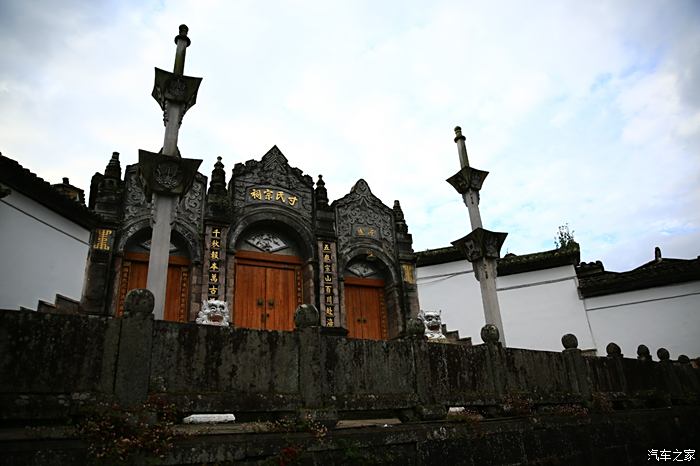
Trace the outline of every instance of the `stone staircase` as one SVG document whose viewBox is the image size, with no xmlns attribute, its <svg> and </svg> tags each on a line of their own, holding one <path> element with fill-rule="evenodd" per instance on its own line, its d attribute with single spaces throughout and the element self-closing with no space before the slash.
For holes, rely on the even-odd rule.
<svg viewBox="0 0 700 466">
<path fill-rule="evenodd" d="M 38 300 L 37 312 L 56 314 L 73 315 L 82 313 L 81 312 L 80 302 L 71 298 L 64 296 L 56 293 L 54 303 L 52 303 L 42 300 Z M 24 307 L 20 307 L 20 310 L 32 310 Z"/>
<path fill-rule="evenodd" d="M 460 337 L 458 330 L 447 330 L 446 324 L 442 324 L 442 332 L 445 336 L 447 340 L 453 343 L 461 344 L 467 346 L 472 346 L 472 341 L 471 337 Z"/>
</svg>

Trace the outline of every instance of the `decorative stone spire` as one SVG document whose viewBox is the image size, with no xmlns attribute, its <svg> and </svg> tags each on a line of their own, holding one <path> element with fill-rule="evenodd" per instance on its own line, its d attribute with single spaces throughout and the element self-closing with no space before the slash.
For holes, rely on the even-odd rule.
<svg viewBox="0 0 700 466">
<path fill-rule="evenodd" d="M 493 232 L 483 228 L 479 207 L 479 192 L 488 173 L 474 168 L 470 167 L 466 148 L 465 139 L 459 126 L 456 126 L 454 140 L 457 145 L 461 169 L 447 180 L 463 198 L 464 202 L 468 209 L 472 232 L 464 237 L 452 242 L 454 246 L 463 252 L 467 258 L 472 263 L 476 278 L 480 283 L 481 292 L 486 324 L 495 326 L 498 330 L 502 343 L 505 344 L 505 335 L 501 318 L 496 286 L 496 261 L 500 256 L 500 250 L 508 233 Z"/>
<path fill-rule="evenodd" d="M 121 180 L 121 168 L 119 158 L 119 152 L 113 152 L 111 158 L 106 167 L 104 174 L 105 178 L 116 180 Z"/>
<path fill-rule="evenodd" d="M 405 220 L 404 214 L 401 207 L 399 200 L 395 200 L 394 203 L 393 208 L 395 220 L 396 230 L 399 233 L 408 234 L 408 227 Z"/>
<path fill-rule="evenodd" d="M 188 26 L 180 25 L 178 34 L 175 38 L 176 50 L 173 71 L 172 73 L 156 68 L 152 96 L 158 103 L 164 114 L 165 130 L 162 150 L 158 153 L 139 150 L 139 170 L 148 199 L 153 198 L 152 234 L 147 279 L 147 287 L 154 295 L 154 315 L 156 319 L 163 319 L 164 311 L 171 229 L 178 196 L 183 197 L 191 186 L 201 160 L 181 158 L 177 145 L 180 126 L 184 115 L 196 102 L 197 92 L 202 79 L 183 75 L 187 48 L 192 43 L 187 36 Z"/>
<path fill-rule="evenodd" d="M 222 157 L 218 156 L 217 161 L 214 165 L 211 177 L 210 186 L 208 192 L 209 195 L 214 194 L 220 194 L 226 192 L 226 184 L 224 166 L 221 161 Z"/>
<path fill-rule="evenodd" d="M 91 182 L 89 207 L 95 212 L 99 214 L 107 221 L 116 222 L 119 220 L 122 206 L 122 195 L 123 183 L 121 177 L 121 168 L 119 158 L 119 152 L 113 152 L 111 158 L 105 168 L 104 174 L 98 173 L 94 175 Z"/>
<path fill-rule="evenodd" d="M 325 187 L 325 183 L 322 178 L 322 175 L 318 174 L 318 180 L 316 183 L 315 196 L 316 204 L 317 208 L 324 208 L 328 207 L 329 203 L 327 192 L 327 190 Z"/>
<path fill-rule="evenodd" d="M 211 219 L 225 219 L 230 212 L 230 208 L 231 204 L 226 187 L 224 164 L 220 161 L 223 159 L 219 156 L 212 172 L 210 184 L 207 196 L 207 217 Z"/>
</svg>

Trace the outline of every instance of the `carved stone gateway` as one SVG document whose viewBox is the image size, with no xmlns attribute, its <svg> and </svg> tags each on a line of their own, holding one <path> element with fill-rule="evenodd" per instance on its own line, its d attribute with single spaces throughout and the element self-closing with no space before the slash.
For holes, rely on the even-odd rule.
<svg viewBox="0 0 700 466">
<path fill-rule="evenodd" d="M 235 164 L 227 184 L 222 157 L 217 158 L 207 190 L 207 178 L 196 171 L 197 161 L 183 159 L 177 146 L 178 130 L 184 113 L 195 103 L 201 79 L 183 76 L 185 49 L 190 42 L 184 26 L 177 38 L 175 72 L 157 71 L 152 95 L 163 111 L 166 128 L 163 149 L 156 153 L 141 150 L 138 164 L 127 166 L 122 180 L 118 157 L 113 156 L 104 173 L 94 176 L 90 208 L 98 210 L 104 222 L 92 233 L 96 239 L 110 232 L 109 253 L 91 255 L 84 303 L 94 303 L 89 312 L 117 315 L 129 289 L 151 287 L 156 276 L 164 292 L 154 289 L 156 319 L 205 322 L 230 320 L 240 327 L 270 330 L 293 330 L 293 312 L 302 303 L 319 310 L 318 323 L 323 326 L 349 328 L 349 303 L 356 307 L 352 322 L 366 327 L 372 338 L 394 338 L 406 333 L 408 319 L 419 315 L 412 241 L 400 204 L 395 200 L 393 209 L 374 196 L 365 180 L 359 180 L 345 197 L 330 204 L 324 180 L 319 174 L 317 183 L 300 169 L 290 165 L 282 151 L 275 145 L 259 159 Z M 222 317 L 221 303 L 230 303 L 230 317 Z M 159 258 L 157 274 L 152 264 L 156 254 Z"/>
</svg>

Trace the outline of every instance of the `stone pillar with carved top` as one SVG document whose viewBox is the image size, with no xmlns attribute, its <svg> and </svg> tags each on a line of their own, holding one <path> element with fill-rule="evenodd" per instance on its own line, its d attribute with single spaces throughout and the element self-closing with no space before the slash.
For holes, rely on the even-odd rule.
<svg viewBox="0 0 700 466">
<path fill-rule="evenodd" d="M 407 310 L 406 319 L 418 317 L 420 310 L 416 280 L 416 265 L 417 257 L 412 248 L 412 236 L 408 231 L 408 227 L 399 200 L 395 200 L 393 207 L 397 245 L 398 258 L 401 269 L 403 296 L 404 304 Z M 406 326 L 400 330 L 403 332 Z"/>
<path fill-rule="evenodd" d="M 497 268 L 496 261 L 500 256 L 500 250 L 508 233 L 490 231 L 483 228 L 479 207 L 479 193 L 488 172 L 470 167 L 464 138 L 460 127 L 456 127 L 454 140 L 457 145 L 461 168 L 458 172 L 447 180 L 463 198 L 464 202 L 468 209 L 472 232 L 464 237 L 452 242 L 467 258 L 472 263 L 476 278 L 480 284 L 485 319 L 485 323 L 495 325 L 499 330 L 501 342 L 505 346 L 505 337 L 497 294 L 496 284 Z"/>
<path fill-rule="evenodd" d="M 104 174 L 97 173 L 92 177 L 89 204 L 89 208 L 99 215 L 103 221 L 92 230 L 90 244 L 85 273 L 85 279 L 81 297 L 81 312 L 96 315 L 103 315 L 109 312 L 107 300 L 110 277 L 110 266 L 113 256 L 116 232 L 118 228 L 121 215 L 121 203 L 124 186 L 124 182 L 121 178 L 121 169 L 118 152 L 113 152 L 111 158 L 106 167 Z"/>
<path fill-rule="evenodd" d="M 155 80 L 152 96 L 157 101 L 164 113 L 165 132 L 163 147 L 160 152 L 154 153 L 143 150 L 139 150 L 139 172 L 148 199 L 152 199 L 153 210 L 152 219 L 152 236 L 147 279 L 147 287 L 154 295 L 154 315 L 156 319 L 163 319 L 164 313 L 171 229 L 176 209 L 177 199 L 185 195 L 191 186 L 201 160 L 181 158 L 177 145 L 179 130 L 184 113 L 196 103 L 196 98 L 201 79 L 184 75 L 186 49 L 192 41 L 187 37 L 188 29 L 186 25 L 180 25 L 179 34 L 175 37 L 176 51 L 173 73 L 155 68 Z"/>
<path fill-rule="evenodd" d="M 231 301 L 226 292 L 227 263 L 226 259 L 227 253 L 226 240 L 231 220 L 232 208 L 226 185 L 224 166 L 221 157 L 217 157 L 212 174 L 206 200 L 206 212 L 204 226 L 204 249 L 201 282 L 201 297 L 190 311 L 193 316 L 197 314 L 203 300 L 214 299 L 224 301 Z"/>
</svg>

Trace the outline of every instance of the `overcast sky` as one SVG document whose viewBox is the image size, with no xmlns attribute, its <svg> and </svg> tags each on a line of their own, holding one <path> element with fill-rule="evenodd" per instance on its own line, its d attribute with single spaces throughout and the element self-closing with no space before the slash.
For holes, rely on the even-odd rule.
<svg viewBox="0 0 700 466">
<path fill-rule="evenodd" d="M 203 78 L 196 106 L 188 111 L 181 128 L 179 146 L 184 157 L 204 159 L 200 170 L 209 177 L 217 155 L 223 157 L 228 177 L 235 163 L 258 158 L 276 144 L 291 162 L 314 178 L 323 173 L 331 200 L 343 196 L 360 177 L 366 179 L 374 193 L 389 205 L 400 198 L 417 250 L 442 247 L 471 231 L 466 208 L 446 179 L 460 168 L 452 128 L 462 126 L 472 166 L 491 172 L 480 194 L 484 228 L 510 233 L 502 251 L 521 254 L 551 249 L 558 226 L 567 222 L 581 246 L 583 261 L 602 260 L 608 270 L 627 270 L 652 259 L 654 246 L 661 246 L 664 257 L 694 258 L 700 254 L 700 1 L 535 1 L 531 2 L 405 1 L 239 1 L 0 1 L 0 151 L 54 184 L 65 176 L 87 191 L 92 173 L 103 170 L 113 150 L 121 153 L 122 167 L 137 160 L 138 149 L 159 151 L 163 138 L 162 112 L 151 96 L 154 66 L 172 70 L 178 24 L 186 23 L 191 31 L 185 73 Z"/>
</svg>

